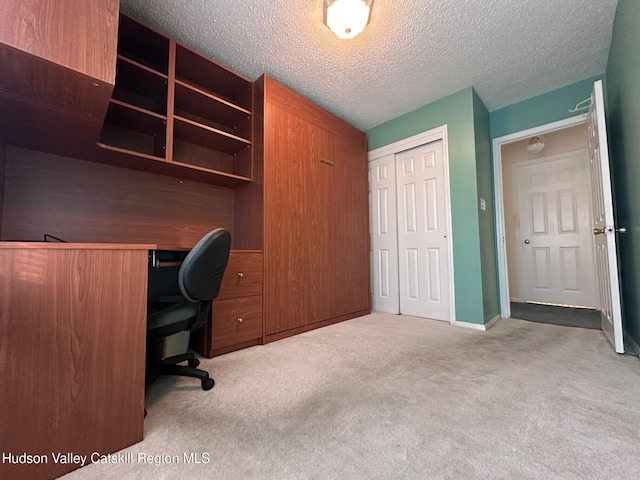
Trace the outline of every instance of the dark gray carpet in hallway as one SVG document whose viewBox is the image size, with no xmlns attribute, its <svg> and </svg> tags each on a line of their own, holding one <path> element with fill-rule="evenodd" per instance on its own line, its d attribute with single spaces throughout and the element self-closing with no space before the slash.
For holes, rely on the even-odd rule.
<svg viewBox="0 0 640 480">
<path fill-rule="evenodd" d="M 593 329 L 601 329 L 600 311 L 591 309 L 575 308 L 515 302 L 511 302 L 511 318 L 525 320 L 540 323 L 552 324 L 556 325 L 574 327 Z"/>
</svg>

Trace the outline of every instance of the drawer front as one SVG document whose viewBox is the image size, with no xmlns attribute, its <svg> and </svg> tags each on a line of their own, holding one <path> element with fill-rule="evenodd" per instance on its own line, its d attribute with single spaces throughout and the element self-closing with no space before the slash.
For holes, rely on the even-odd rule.
<svg viewBox="0 0 640 480">
<path fill-rule="evenodd" d="M 221 289 L 217 298 L 219 300 L 242 297 L 262 295 L 263 256 L 261 252 L 252 252 L 232 251 L 229 256 L 229 261 L 222 280 Z"/>
<path fill-rule="evenodd" d="M 219 348 L 232 345 L 262 337 L 262 296 L 243 297 L 235 299 L 217 300 L 213 301 L 212 320 L 212 335 L 211 340 L 212 348 Z"/>
</svg>

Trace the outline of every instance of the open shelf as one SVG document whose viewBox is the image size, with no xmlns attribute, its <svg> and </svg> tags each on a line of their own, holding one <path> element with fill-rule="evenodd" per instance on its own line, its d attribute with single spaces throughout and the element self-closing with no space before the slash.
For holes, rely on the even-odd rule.
<svg viewBox="0 0 640 480">
<path fill-rule="evenodd" d="M 118 100 L 159 114 L 166 115 L 167 109 L 167 76 L 154 71 L 125 57 L 118 55 L 116 67 L 116 84 L 114 89 L 113 98 Z"/>
<path fill-rule="evenodd" d="M 228 154 L 235 154 L 247 149 L 251 146 L 251 142 L 242 138 L 227 133 L 198 123 L 188 119 L 176 116 L 174 118 L 174 135 L 176 139 Z"/>
<path fill-rule="evenodd" d="M 176 50 L 176 64 L 175 71 L 176 79 L 198 87 L 203 90 L 242 108 L 247 110 L 251 110 L 252 98 L 252 83 L 224 67 L 178 43 Z"/>
<path fill-rule="evenodd" d="M 246 139 L 251 138 L 251 112 L 228 102 L 223 99 L 210 94 L 197 87 L 187 84 L 183 81 L 175 80 L 175 114 L 206 125 Z"/>
<path fill-rule="evenodd" d="M 165 158 L 166 138 L 166 117 L 125 103 L 117 100 L 111 99 L 101 134 L 100 143 L 160 158 Z"/>
<path fill-rule="evenodd" d="M 118 53 L 123 56 L 166 75 L 168 71 L 169 45 L 169 39 L 147 27 L 124 15 L 120 15 L 118 35 Z"/>
<path fill-rule="evenodd" d="M 126 15 L 120 15 L 115 85 L 98 144 L 100 148 L 96 160 L 142 170 L 193 179 L 213 184 L 235 188 L 252 182 L 253 96 L 253 83 L 215 62 L 139 23 Z"/>
</svg>

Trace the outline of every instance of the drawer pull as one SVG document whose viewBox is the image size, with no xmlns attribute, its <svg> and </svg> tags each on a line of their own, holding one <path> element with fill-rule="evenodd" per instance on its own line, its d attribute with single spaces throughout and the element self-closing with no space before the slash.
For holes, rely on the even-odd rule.
<svg viewBox="0 0 640 480">
<path fill-rule="evenodd" d="M 243 319 L 242 317 L 238 317 L 237 320 L 238 323 L 243 323 Z"/>
<path fill-rule="evenodd" d="M 239 278 L 243 278 L 244 276 L 243 272 L 240 272 L 237 274 Z"/>
</svg>

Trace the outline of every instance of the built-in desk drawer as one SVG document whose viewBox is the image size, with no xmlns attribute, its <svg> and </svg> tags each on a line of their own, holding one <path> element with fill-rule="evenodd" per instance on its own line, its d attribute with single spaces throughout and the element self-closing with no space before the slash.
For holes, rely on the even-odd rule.
<svg viewBox="0 0 640 480">
<path fill-rule="evenodd" d="M 258 296 L 245 297 L 223 300 L 217 300 L 213 302 L 211 340 L 212 350 L 217 350 L 223 347 L 239 344 L 262 337 L 262 295 Z"/>
<path fill-rule="evenodd" d="M 244 251 L 232 251 L 229 256 L 229 261 L 223 278 L 220 292 L 217 298 L 218 301 L 231 298 L 246 297 L 258 295 L 262 295 L 263 276 L 263 257 L 262 252 Z"/>
<path fill-rule="evenodd" d="M 223 277 L 221 288 L 218 297 L 213 301 L 211 317 L 204 327 L 192 334 L 191 339 L 191 346 L 199 353 L 208 358 L 262 343 L 263 327 L 262 316 L 263 256 L 261 251 L 251 250 L 234 250 L 230 252 L 228 264 Z"/>
</svg>

